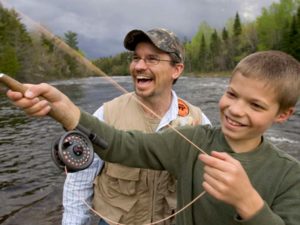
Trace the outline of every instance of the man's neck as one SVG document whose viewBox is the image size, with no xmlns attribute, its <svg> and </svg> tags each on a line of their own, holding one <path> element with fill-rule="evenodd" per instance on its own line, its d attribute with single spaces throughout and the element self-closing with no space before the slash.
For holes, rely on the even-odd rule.
<svg viewBox="0 0 300 225">
<path fill-rule="evenodd" d="M 171 105 L 172 99 L 172 94 L 170 93 L 169 95 L 164 97 L 160 96 L 155 96 L 147 98 L 143 98 L 139 97 L 137 98 L 144 104 L 143 109 L 144 110 L 146 115 L 150 117 L 157 118 L 158 115 L 159 119 L 161 119 L 166 113 L 169 109 Z"/>
</svg>

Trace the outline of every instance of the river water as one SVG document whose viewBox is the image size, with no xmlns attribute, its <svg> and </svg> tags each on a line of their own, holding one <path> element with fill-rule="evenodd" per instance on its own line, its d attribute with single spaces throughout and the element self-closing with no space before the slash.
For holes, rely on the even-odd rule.
<svg viewBox="0 0 300 225">
<path fill-rule="evenodd" d="M 7 225 L 57 225 L 61 223 L 62 209 L 61 203 L 62 195 L 62 188 L 65 177 L 64 173 L 59 170 L 51 160 L 50 151 L 52 141 L 64 132 L 62 127 L 56 122 L 50 118 L 31 118 L 27 116 L 21 111 L 13 106 L 7 99 L 3 93 L 4 89 L 0 86 L 0 199 L 1 203 L 0 212 L 0 224 Z M 210 119 L 214 125 L 218 125 L 218 112 L 217 103 L 219 99 L 226 87 L 228 80 L 227 78 L 190 78 L 182 77 L 174 87 L 179 96 L 202 108 L 205 113 Z M 86 78 L 73 80 L 54 82 L 52 84 L 69 96 L 75 103 L 87 111 L 92 113 L 105 101 L 109 100 L 123 93 L 110 84 L 105 78 Z M 267 132 L 266 136 L 276 145 L 300 160 L 300 105 L 298 105 L 296 114 L 285 124 L 275 126 Z M 114 77 L 114 80 L 128 91 L 132 91 L 131 81 L 129 77 Z"/>
</svg>

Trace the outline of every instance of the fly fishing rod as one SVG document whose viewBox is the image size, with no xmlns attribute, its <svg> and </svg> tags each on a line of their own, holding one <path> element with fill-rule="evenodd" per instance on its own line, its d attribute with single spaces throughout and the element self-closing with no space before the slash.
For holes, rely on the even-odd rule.
<svg viewBox="0 0 300 225">
<path fill-rule="evenodd" d="M 88 129 L 84 127 L 79 125 L 75 130 L 67 132 L 56 140 L 55 141 L 51 148 L 51 155 L 54 162 L 60 169 L 64 170 L 65 166 L 69 172 L 73 172 L 87 168 L 93 161 L 94 153 L 93 144 L 95 144 L 106 150 L 107 146 L 106 141 L 92 133 Z M 0 73 L 0 82 L 13 91 L 21 92 L 23 95 L 27 89 L 23 84 L 9 76 L 2 73 Z M 51 111 L 47 114 L 58 122 L 62 121 L 62 116 L 60 112 L 53 107 L 51 107 Z M 38 97 L 42 100 L 44 97 Z"/>
</svg>

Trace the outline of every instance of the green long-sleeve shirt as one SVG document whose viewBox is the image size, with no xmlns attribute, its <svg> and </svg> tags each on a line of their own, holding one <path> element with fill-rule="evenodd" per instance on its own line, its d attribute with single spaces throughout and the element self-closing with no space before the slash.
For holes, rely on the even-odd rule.
<svg viewBox="0 0 300 225">
<path fill-rule="evenodd" d="M 258 148 L 253 151 L 246 153 L 235 153 L 227 143 L 220 129 L 201 126 L 195 127 L 185 127 L 179 130 L 181 133 L 202 149 L 209 153 L 213 150 L 225 152 L 240 161 L 247 173 L 252 184 L 264 200 L 266 205 L 255 215 L 247 221 L 239 220 L 233 207 L 217 200 L 207 193 L 191 206 L 184 211 L 177 215 L 176 224 L 181 225 L 232 225 L 236 224 L 251 225 L 300 225 L 300 165 L 298 161 L 285 153 L 281 151 L 264 139 Z M 178 181 L 177 191 L 178 209 L 187 204 L 203 191 L 202 185 L 203 179 L 203 163 L 198 159 L 199 151 L 175 132 L 171 130 L 158 134 L 144 134 L 136 131 L 128 132 L 116 130 L 100 121 L 92 116 L 82 112 L 80 120 L 80 124 L 86 127 L 99 136 L 103 137 L 108 143 L 108 150 L 103 150 L 95 145 L 95 151 L 103 160 L 120 163 L 128 166 L 148 168 L 160 170 L 166 170 L 175 175 Z"/>
</svg>

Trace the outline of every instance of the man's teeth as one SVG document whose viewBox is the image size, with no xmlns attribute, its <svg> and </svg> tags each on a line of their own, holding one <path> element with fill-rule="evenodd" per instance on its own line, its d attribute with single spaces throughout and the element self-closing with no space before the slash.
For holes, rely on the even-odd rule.
<svg viewBox="0 0 300 225">
<path fill-rule="evenodd" d="M 137 79 L 152 79 L 150 77 L 144 76 L 139 75 L 138 77 L 137 75 Z"/>
</svg>

